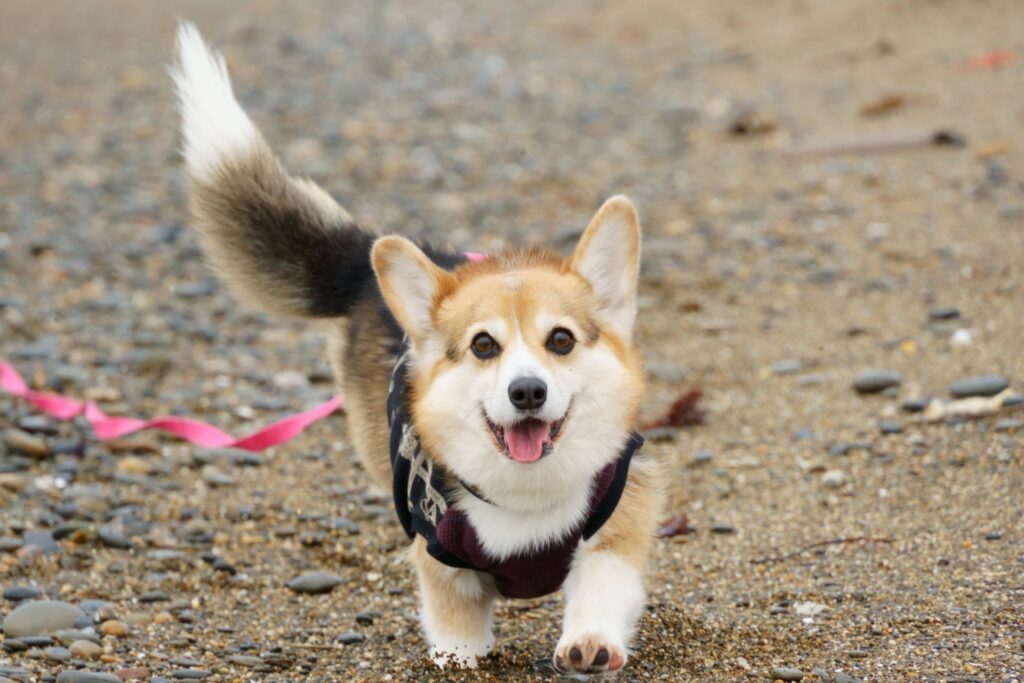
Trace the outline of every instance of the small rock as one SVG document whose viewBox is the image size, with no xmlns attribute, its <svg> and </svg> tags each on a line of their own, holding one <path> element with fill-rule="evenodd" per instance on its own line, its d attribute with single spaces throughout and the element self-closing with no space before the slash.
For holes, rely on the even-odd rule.
<svg viewBox="0 0 1024 683">
<path fill-rule="evenodd" d="M 363 625 L 372 625 L 375 619 L 381 617 L 382 613 L 377 610 L 364 610 L 356 614 L 355 619 L 358 624 Z"/>
<path fill-rule="evenodd" d="M 57 677 L 56 683 L 122 683 L 120 679 L 115 675 L 101 672 L 87 671 L 73 671 L 69 670 L 60 673 Z"/>
<path fill-rule="evenodd" d="M 950 393 L 956 398 L 963 398 L 975 396 L 993 396 L 1005 390 L 1009 385 L 1009 380 L 1003 376 L 993 375 L 985 375 L 961 380 L 952 384 L 949 389 Z"/>
<path fill-rule="evenodd" d="M 853 677 L 853 676 L 843 672 L 837 672 L 834 677 L 834 683 L 861 683 L 860 679 Z"/>
<path fill-rule="evenodd" d="M 901 408 L 904 412 L 911 413 L 919 413 L 925 410 L 929 405 L 931 400 L 928 398 L 912 398 L 904 400 L 901 404 Z"/>
<path fill-rule="evenodd" d="M 52 646 L 44 649 L 44 657 L 50 661 L 57 662 L 64 662 L 70 660 L 72 656 L 72 654 L 69 649 L 59 646 Z"/>
<path fill-rule="evenodd" d="M 133 545 L 132 541 L 118 529 L 117 525 L 110 524 L 100 527 L 97 531 L 97 537 L 105 546 L 117 549 L 131 549 Z"/>
<path fill-rule="evenodd" d="M 853 382 L 853 388 L 859 393 L 864 394 L 877 393 L 885 390 L 891 387 L 899 386 L 902 382 L 902 377 L 898 372 L 882 369 L 867 369 Z"/>
<path fill-rule="evenodd" d="M 847 654 L 848 657 L 852 659 L 862 659 L 866 658 L 870 655 L 867 651 L 858 649 L 853 649 L 855 650 L 850 650 Z"/>
<path fill-rule="evenodd" d="M 338 636 L 337 641 L 338 642 L 346 645 L 359 643 L 365 641 L 367 637 L 364 633 L 351 631 L 349 632 L 345 632 Z"/>
<path fill-rule="evenodd" d="M 287 587 L 299 593 L 314 594 L 322 594 L 331 592 L 335 587 L 344 581 L 341 577 L 333 574 L 322 572 L 311 572 L 299 576 L 287 583 Z"/>
<path fill-rule="evenodd" d="M 56 554 L 60 552 L 60 547 L 56 542 L 50 531 L 37 530 L 24 533 L 22 538 L 23 544 L 27 549 L 31 548 L 33 553 L 44 555 Z"/>
<path fill-rule="evenodd" d="M 772 365 L 772 373 L 779 376 L 794 374 L 800 372 L 804 367 L 803 362 L 799 359 L 792 358 L 778 361 Z"/>
<path fill-rule="evenodd" d="M 102 646 L 87 640 L 77 640 L 70 644 L 69 651 L 73 657 L 84 659 L 97 659 L 102 653 Z"/>
<path fill-rule="evenodd" d="M 12 552 L 19 549 L 23 546 L 23 542 L 20 538 L 9 536 L 0 537 L 0 552 Z"/>
<path fill-rule="evenodd" d="M 994 426 L 995 430 L 1000 432 L 1024 430 L 1024 420 L 1013 418 L 1005 418 L 997 421 Z"/>
<path fill-rule="evenodd" d="M 102 634 L 117 637 L 124 637 L 128 636 L 130 631 L 128 626 L 124 623 L 118 620 L 111 619 L 104 622 L 100 625 L 99 630 Z"/>
<path fill-rule="evenodd" d="M 3 595 L 4 599 L 15 602 L 26 600 L 32 600 L 38 598 L 42 592 L 36 586 L 12 586 L 4 590 Z"/>
<path fill-rule="evenodd" d="M 4 634 L 8 637 L 18 638 L 50 633 L 63 629 L 68 629 L 74 627 L 76 623 L 87 618 L 83 612 L 73 605 L 62 601 L 31 601 L 24 603 L 8 614 L 3 623 Z"/>
<path fill-rule="evenodd" d="M 695 452 L 691 457 L 688 463 L 690 467 L 698 467 L 711 462 L 714 458 L 714 454 L 711 450 L 703 449 Z"/>
<path fill-rule="evenodd" d="M 821 484 L 827 488 L 837 489 L 844 485 L 846 481 L 846 475 L 842 470 L 834 469 L 823 473 L 821 477 Z"/>
<path fill-rule="evenodd" d="M 45 439 L 39 436 L 34 435 L 14 428 L 4 430 L 0 438 L 10 451 L 27 455 L 40 459 L 47 458 L 50 454 L 50 449 Z"/>
<path fill-rule="evenodd" d="M 212 675 L 212 672 L 204 669 L 193 669 L 178 669 L 171 672 L 170 676 L 175 679 L 182 680 L 199 680 L 204 679 Z"/>
<path fill-rule="evenodd" d="M 800 681 L 804 678 L 805 674 L 798 669 L 787 667 L 772 667 L 769 672 L 770 677 L 774 680 L 791 681 Z"/>
<path fill-rule="evenodd" d="M 997 541 L 1003 539 L 1003 533 L 998 531 L 994 531 L 986 534 L 985 536 L 985 540 L 992 541 Z"/>
<path fill-rule="evenodd" d="M 139 595 L 138 598 L 139 602 L 143 604 L 161 602 L 166 602 L 170 600 L 170 595 L 164 591 L 148 591 Z"/>
<path fill-rule="evenodd" d="M 958 309 L 950 307 L 943 307 L 931 310 L 928 315 L 930 319 L 935 321 L 956 319 L 960 317 L 961 313 Z"/>
<path fill-rule="evenodd" d="M 882 435 L 887 435 L 900 434 L 903 430 L 903 426 L 899 423 L 894 421 L 884 420 L 879 423 L 879 429 Z"/>
<path fill-rule="evenodd" d="M 811 617 L 816 616 L 828 610 L 828 606 L 823 604 L 810 601 L 798 602 L 793 605 L 793 610 L 797 615 L 802 616 Z"/>
<path fill-rule="evenodd" d="M 228 658 L 228 662 L 247 667 L 255 667 L 263 664 L 263 660 L 259 657 L 250 655 L 233 655 Z"/>
<path fill-rule="evenodd" d="M 150 669 L 143 667 L 132 667 L 115 671 L 115 675 L 122 681 L 135 680 L 149 680 L 151 673 Z"/>
<path fill-rule="evenodd" d="M 709 527 L 711 532 L 717 534 L 732 534 L 736 532 L 736 528 L 731 525 L 720 523 L 715 523 Z"/>
</svg>

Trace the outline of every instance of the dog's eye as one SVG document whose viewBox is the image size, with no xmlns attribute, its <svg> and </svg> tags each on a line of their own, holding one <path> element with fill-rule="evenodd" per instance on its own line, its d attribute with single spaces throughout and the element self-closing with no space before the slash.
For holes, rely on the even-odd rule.
<svg viewBox="0 0 1024 683">
<path fill-rule="evenodd" d="M 549 350 L 561 355 L 565 355 L 571 352 L 575 345 L 576 341 L 572 334 L 569 330 L 562 328 L 557 328 L 551 332 L 546 344 Z"/>
<path fill-rule="evenodd" d="M 498 354 L 500 348 L 495 340 L 487 333 L 481 332 L 474 337 L 471 343 L 471 349 L 476 357 L 482 359 L 487 359 L 492 358 Z"/>
</svg>

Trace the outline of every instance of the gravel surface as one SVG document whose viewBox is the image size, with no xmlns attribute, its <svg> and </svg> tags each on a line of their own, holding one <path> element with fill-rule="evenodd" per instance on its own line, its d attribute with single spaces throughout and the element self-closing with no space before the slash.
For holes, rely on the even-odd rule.
<svg viewBox="0 0 1024 683">
<path fill-rule="evenodd" d="M 36 385 L 95 400 L 109 413 L 194 415 L 240 434 L 329 397 L 322 329 L 241 309 L 205 269 L 188 222 L 167 64 L 177 16 L 191 17 L 228 58 L 240 98 L 292 170 L 315 177 L 365 223 L 484 251 L 532 241 L 568 247 L 604 196 L 626 191 L 640 209 L 646 230 L 639 335 L 651 369 L 646 417 L 655 418 L 684 390 L 702 389 L 707 424 L 675 432 L 663 428 L 648 446 L 673 463 L 669 531 L 653 557 L 649 604 L 623 681 L 1024 681 L 1024 434 L 1020 401 L 991 417 L 920 422 L 928 397 L 1024 390 L 1024 6 L 1014 0 L 930 1 L 551 3 L 248 2 L 6 1 L 0 7 L 0 353 Z M 258 456 L 197 449 L 151 434 L 100 444 L 78 423 L 55 423 L 0 395 L 0 559 L 5 625 L 44 631 L 2 641 L 0 677 L 32 681 L 197 680 L 214 681 L 553 680 L 548 661 L 560 628 L 560 598 L 502 603 L 497 611 L 499 653 L 476 674 L 435 672 L 423 656 L 413 578 L 388 501 L 369 490 L 339 418 L 319 423 L 297 440 Z M 787 153 L 863 139 L 876 148 L 862 155 Z M 879 151 L 876 136 L 904 133 L 923 145 Z M 1009 50 L 1010 63 L 988 69 L 975 58 L 983 51 Z"/>
</svg>

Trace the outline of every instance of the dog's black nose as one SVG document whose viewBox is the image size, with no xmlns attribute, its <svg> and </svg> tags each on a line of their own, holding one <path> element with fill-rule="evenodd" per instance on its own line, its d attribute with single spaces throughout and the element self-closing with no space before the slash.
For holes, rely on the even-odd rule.
<svg viewBox="0 0 1024 683">
<path fill-rule="evenodd" d="M 517 379 L 510 383 L 508 393 L 510 400 L 515 407 L 522 410 L 533 410 L 542 407 L 546 400 L 547 388 L 545 383 L 540 379 L 529 377 Z"/>
</svg>

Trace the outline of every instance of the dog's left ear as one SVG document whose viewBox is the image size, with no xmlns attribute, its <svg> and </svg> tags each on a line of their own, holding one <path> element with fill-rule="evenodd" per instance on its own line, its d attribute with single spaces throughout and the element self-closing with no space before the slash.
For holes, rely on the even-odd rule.
<svg viewBox="0 0 1024 683">
<path fill-rule="evenodd" d="M 388 306 L 401 326 L 418 348 L 436 335 L 434 312 L 437 302 L 454 287 L 454 276 L 437 266 L 412 241 L 396 236 L 386 236 L 377 240 L 372 249 L 371 260 L 383 295 Z"/>
<path fill-rule="evenodd" d="M 631 202 L 625 196 L 619 195 L 608 199 L 597 212 L 583 234 L 570 260 L 571 268 L 590 284 L 597 299 L 602 314 L 615 331 L 628 340 L 631 336 L 636 315 L 636 297 L 640 252 L 640 228 L 637 213 Z"/>
</svg>

